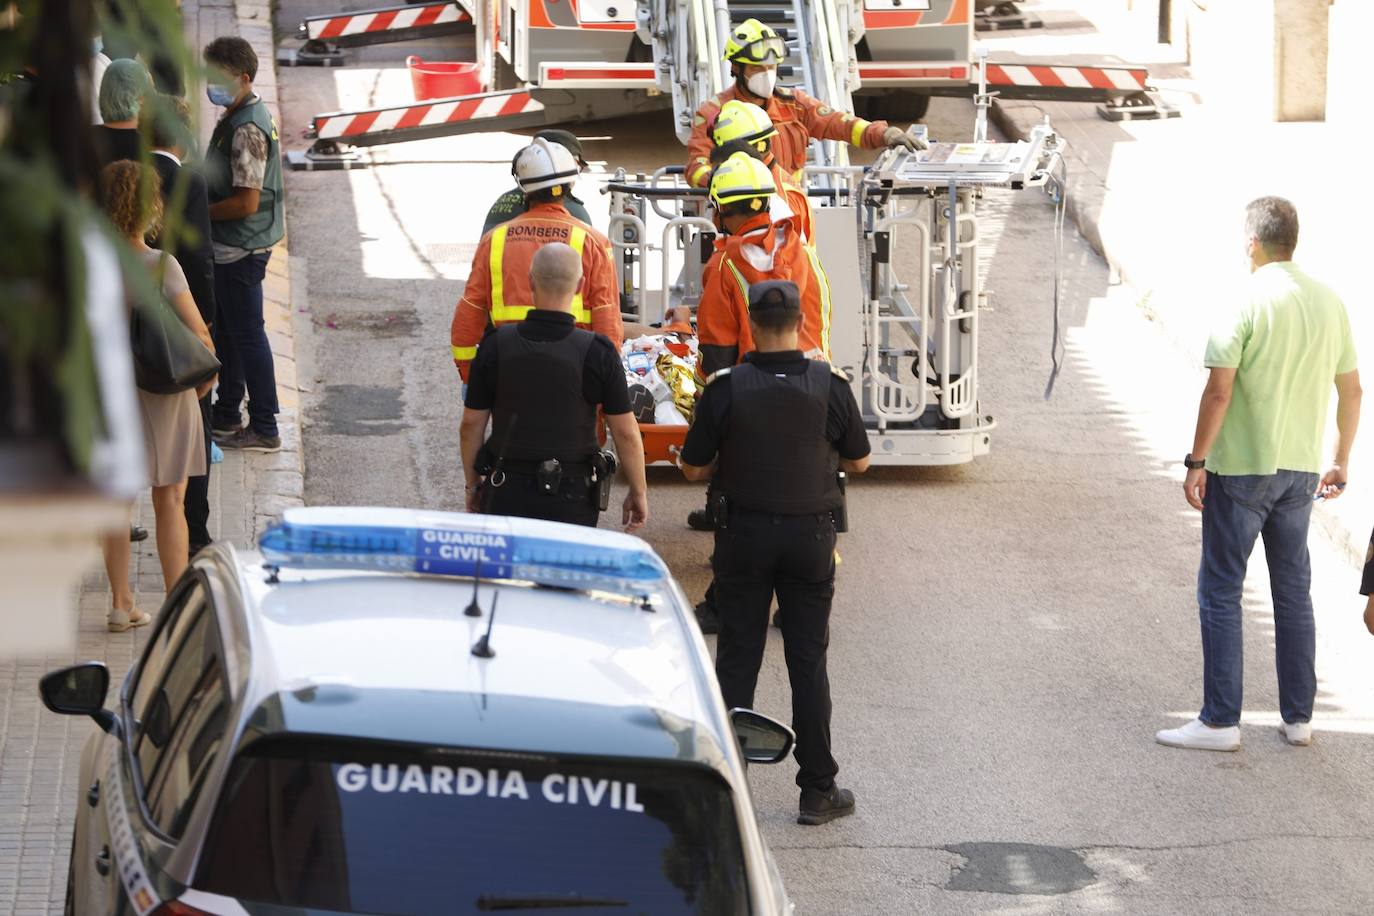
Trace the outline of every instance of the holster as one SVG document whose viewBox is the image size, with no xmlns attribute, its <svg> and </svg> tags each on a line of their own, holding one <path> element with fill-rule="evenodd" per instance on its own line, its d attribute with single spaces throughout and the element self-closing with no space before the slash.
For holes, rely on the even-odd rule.
<svg viewBox="0 0 1374 916">
<path fill-rule="evenodd" d="M 485 441 L 479 448 L 475 462 L 475 468 L 478 473 L 484 477 L 489 476 L 496 464 L 496 458 L 488 444 Z"/>
<path fill-rule="evenodd" d="M 711 500 L 711 506 L 716 530 L 726 530 L 729 525 L 729 500 L 725 492 L 714 491 L 707 493 Z"/>
<path fill-rule="evenodd" d="M 611 485 L 618 466 L 615 454 L 606 450 L 600 450 L 593 456 L 592 461 L 594 488 L 589 488 L 598 511 L 606 511 L 609 505 Z"/>
</svg>

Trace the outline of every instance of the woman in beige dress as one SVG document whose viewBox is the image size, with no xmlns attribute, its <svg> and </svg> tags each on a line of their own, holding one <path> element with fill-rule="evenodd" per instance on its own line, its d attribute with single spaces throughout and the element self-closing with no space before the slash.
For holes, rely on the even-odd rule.
<svg viewBox="0 0 1374 916">
<path fill-rule="evenodd" d="M 182 503 L 188 477 L 205 474 L 207 459 L 198 400 L 214 383 L 209 381 L 198 389 L 163 395 L 138 390 L 156 526 L 156 545 L 167 591 L 173 587 L 188 564 L 188 532 Z M 213 340 L 197 309 L 180 266 L 172 258 L 146 245 L 145 236 L 159 225 L 162 216 L 157 173 L 126 159 L 108 164 L 101 173 L 101 201 L 108 218 L 161 284 L 162 295 L 180 318 L 213 353 Z M 152 616 L 136 609 L 129 576 L 130 544 L 126 530 L 104 536 L 102 546 L 112 593 L 112 606 L 108 616 L 108 629 L 116 632 L 148 624 Z"/>
</svg>

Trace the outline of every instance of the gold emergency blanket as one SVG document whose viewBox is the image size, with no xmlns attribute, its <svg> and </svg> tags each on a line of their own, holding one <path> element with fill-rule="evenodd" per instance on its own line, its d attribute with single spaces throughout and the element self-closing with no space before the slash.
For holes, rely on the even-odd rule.
<svg viewBox="0 0 1374 916">
<path fill-rule="evenodd" d="M 697 385 L 692 364 L 666 350 L 658 356 L 655 366 L 659 375 L 671 390 L 674 405 L 687 420 L 691 421 L 697 396 Z"/>
</svg>

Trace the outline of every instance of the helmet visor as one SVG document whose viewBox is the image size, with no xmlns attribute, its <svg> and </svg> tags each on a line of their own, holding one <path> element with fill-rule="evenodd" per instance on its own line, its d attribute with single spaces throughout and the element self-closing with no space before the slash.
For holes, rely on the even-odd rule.
<svg viewBox="0 0 1374 916">
<path fill-rule="evenodd" d="M 771 36 L 757 39 L 741 46 L 740 50 L 735 54 L 733 59 L 757 64 L 774 63 L 780 63 L 785 59 L 787 52 L 784 40 L 779 36 Z"/>
</svg>

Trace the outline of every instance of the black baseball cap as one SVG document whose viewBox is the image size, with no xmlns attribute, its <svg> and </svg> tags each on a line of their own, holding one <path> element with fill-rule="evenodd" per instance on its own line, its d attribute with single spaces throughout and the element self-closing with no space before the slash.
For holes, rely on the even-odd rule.
<svg viewBox="0 0 1374 916">
<path fill-rule="evenodd" d="M 541 138 L 560 145 L 572 152 L 579 165 L 583 167 L 587 167 L 582 146 L 577 137 L 569 131 L 560 129 L 546 129 L 538 131 L 534 136 L 536 139 Z"/>
<path fill-rule="evenodd" d="M 799 289 L 793 281 L 763 281 L 749 286 L 748 300 L 750 313 L 784 309 L 799 312 L 801 308 Z"/>
</svg>

